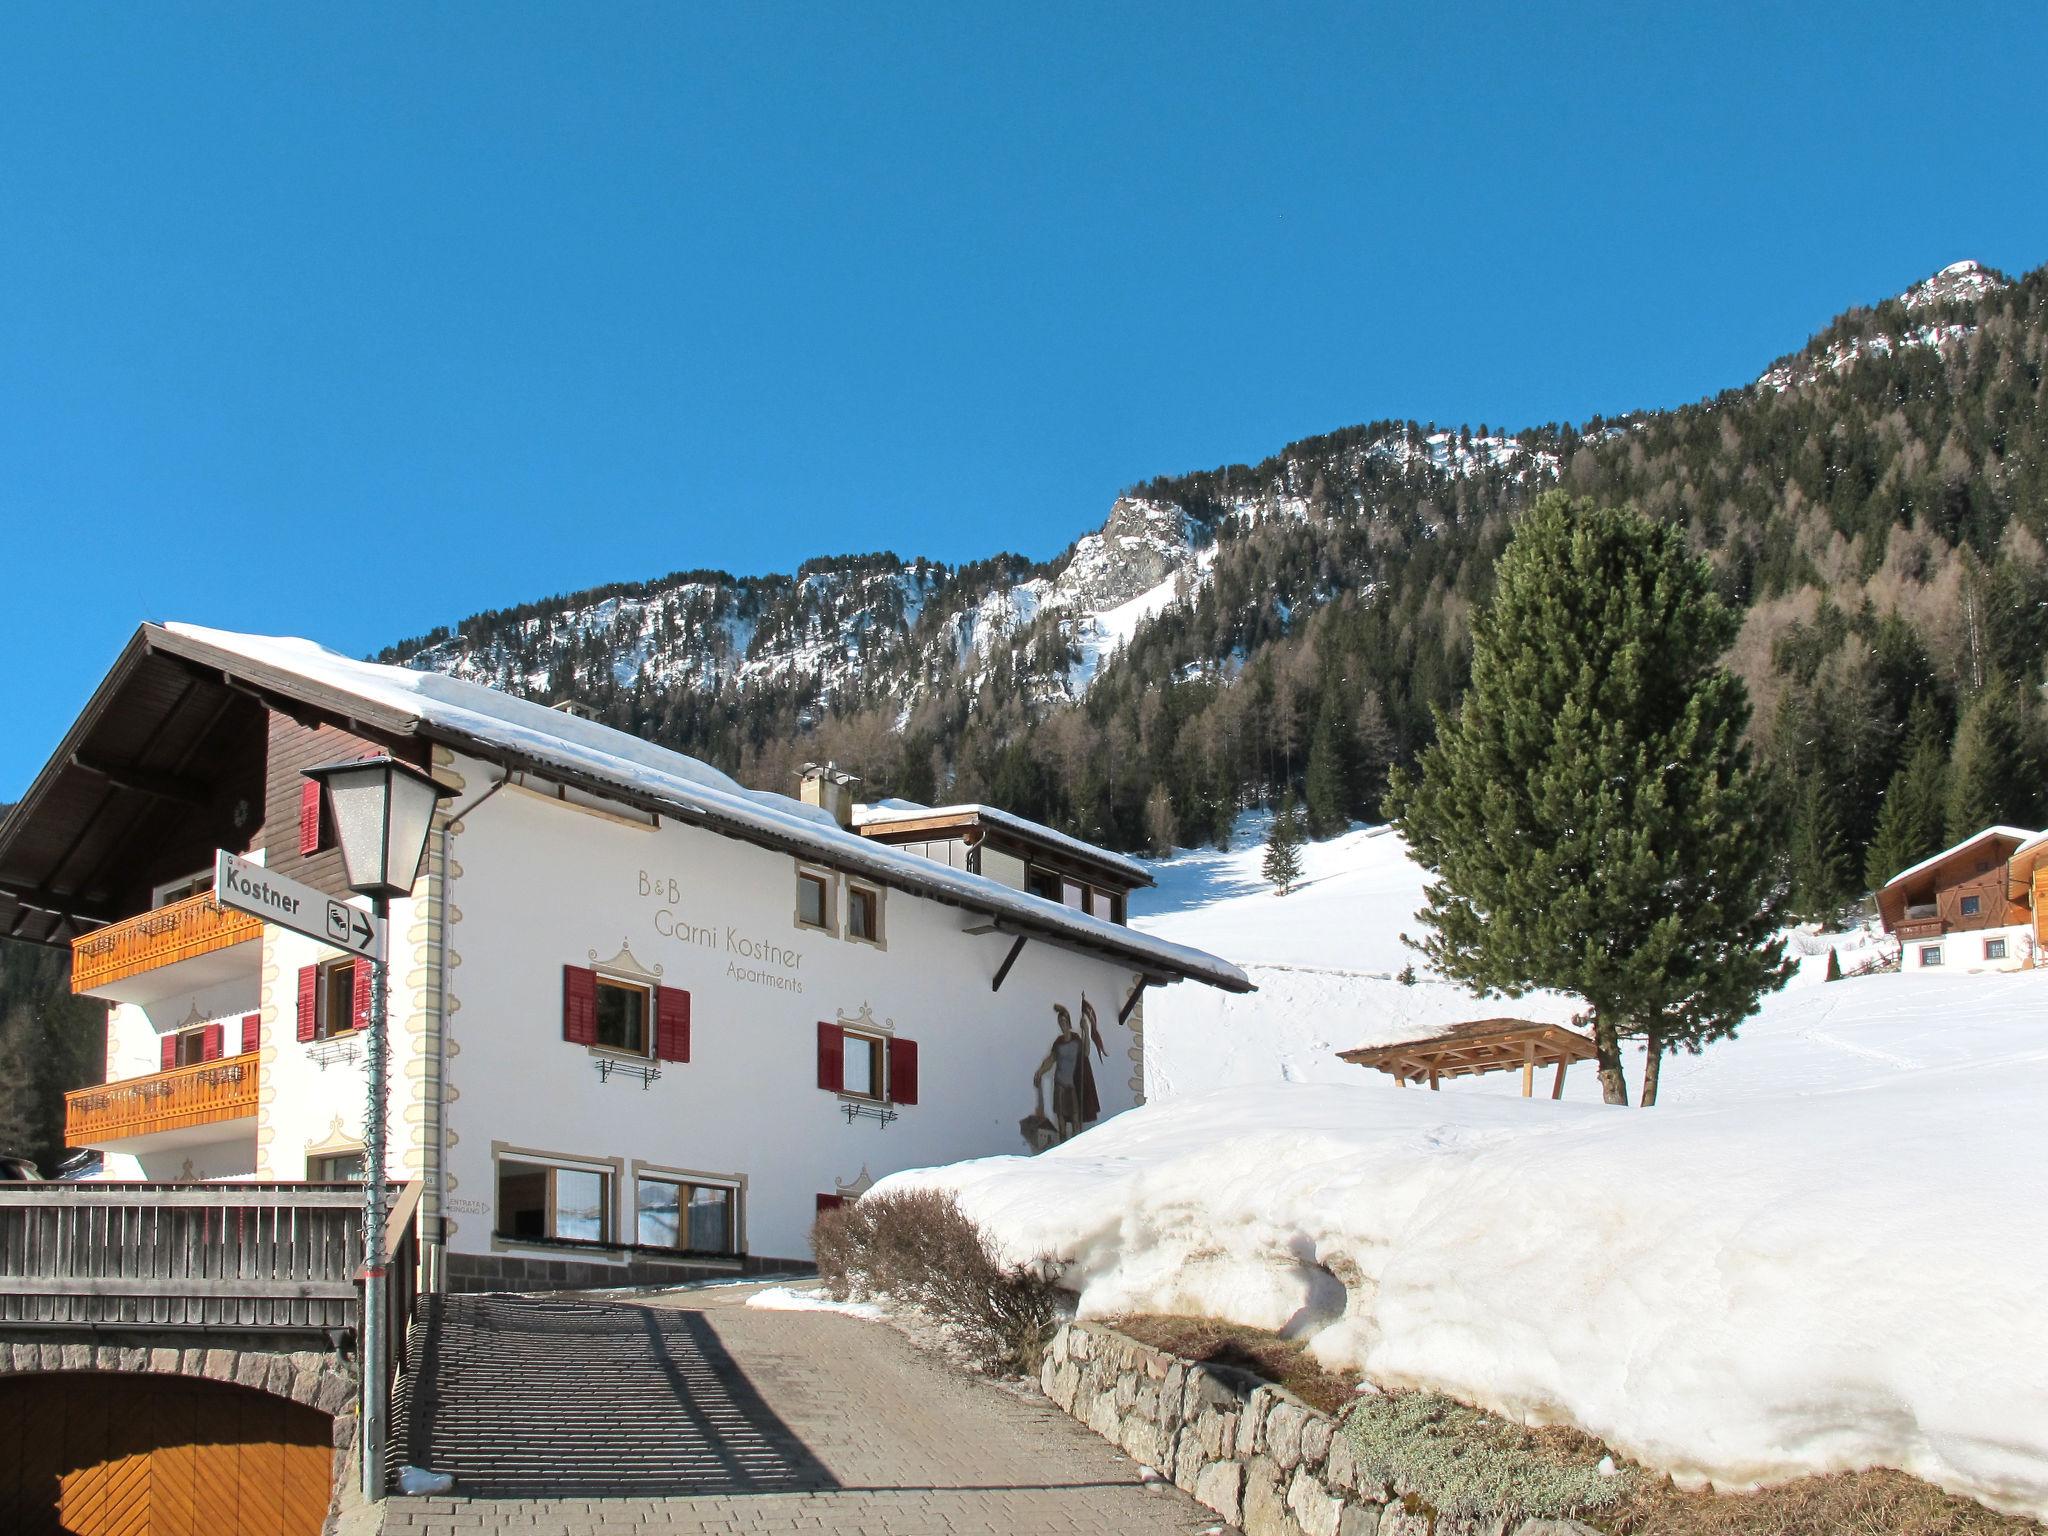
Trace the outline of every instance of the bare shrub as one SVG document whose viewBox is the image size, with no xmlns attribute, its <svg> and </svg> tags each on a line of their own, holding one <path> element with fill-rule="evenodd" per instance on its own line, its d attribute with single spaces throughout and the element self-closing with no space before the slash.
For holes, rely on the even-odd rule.
<svg viewBox="0 0 2048 1536">
<path fill-rule="evenodd" d="M 839 1300 L 885 1297 L 913 1306 L 950 1326 L 963 1347 L 991 1368 L 1034 1371 L 1061 1316 L 1060 1292 L 1047 1259 L 1024 1265 L 1005 1264 L 989 1234 L 961 1209 L 952 1195 L 933 1191 L 914 1191 L 867 1197 L 819 1215 L 811 1236 L 824 1286 Z"/>
</svg>

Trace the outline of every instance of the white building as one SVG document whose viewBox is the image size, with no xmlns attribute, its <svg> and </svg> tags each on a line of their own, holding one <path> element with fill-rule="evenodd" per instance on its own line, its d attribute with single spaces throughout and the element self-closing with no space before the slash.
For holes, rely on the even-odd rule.
<svg viewBox="0 0 2048 1536">
<path fill-rule="evenodd" d="M 1145 873 L 1113 855 L 990 810 L 989 873 L 982 873 L 979 827 L 911 849 L 847 828 L 849 787 L 828 771 L 808 776 L 804 799 L 748 791 L 703 764 L 600 725 L 445 676 L 353 661 L 304 642 L 145 625 L 0 832 L 0 933 L 74 949 L 74 989 L 110 1000 L 106 1085 L 70 1096 L 70 1140 L 103 1150 L 108 1178 L 297 1180 L 360 1177 L 368 971 L 342 952 L 213 904 L 210 861 L 224 847 L 334 895 L 346 891 L 307 766 L 383 751 L 423 768 L 450 789 L 413 899 L 393 903 L 389 1176 L 420 1182 L 431 1280 L 462 1286 L 610 1283 L 800 1263 L 817 1210 L 895 1169 L 1040 1147 L 1142 1099 L 1142 989 L 1181 980 L 1249 991 L 1243 972 L 1223 960 L 1122 927 L 1124 892 Z"/>
</svg>

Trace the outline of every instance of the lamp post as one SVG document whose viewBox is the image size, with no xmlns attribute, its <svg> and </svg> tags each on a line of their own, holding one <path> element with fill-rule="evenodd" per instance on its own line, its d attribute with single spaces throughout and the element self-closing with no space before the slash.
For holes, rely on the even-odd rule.
<svg viewBox="0 0 2048 1536">
<path fill-rule="evenodd" d="M 422 864 L 435 807 L 452 792 L 411 766 L 384 755 L 305 769 L 305 776 L 321 784 L 350 889 L 367 897 L 388 938 L 390 899 L 410 895 Z M 382 1238 L 385 1219 L 389 953 L 374 959 L 367 1047 L 368 1098 L 364 1130 L 364 1318 L 360 1351 L 362 1400 L 360 1417 L 362 1492 L 369 1502 L 385 1495 L 385 1441 L 388 1425 L 388 1372 L 385 1357 L 386 1301 Z"/>
</svg>

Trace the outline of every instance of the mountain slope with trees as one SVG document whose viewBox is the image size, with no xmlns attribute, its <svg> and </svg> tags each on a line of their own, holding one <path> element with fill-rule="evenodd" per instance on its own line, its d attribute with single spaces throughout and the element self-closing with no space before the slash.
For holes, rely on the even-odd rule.
<svg viewBox="0 0 2048 1536">
<path fill-rule="evenodd" d="M 867 791 L 924 799 L 986 798 L 1122 849 L 1225 838 L 1239 808 L 1297 792 L 1318 835 L 1377 810 L 1391 766 L 1413 761 L 1467 682 L 1470 625 L 1516 517 L 1550 486 L 1677 524 L 1743 622 L 1726 660 L 1757 701 L 1752 734 L 1786 808 L 1796 908 L 1817 916 L 1864 890 L 1873 847 L 1929 852 L 1924 817 L 1879 832 L 1888 793 L 1919 740 L 1924 771 L 1936 740 L 1973 787 L 1956 812 L 2027 824 L 2044 816 L 2041 685 L 2048 632 L 2048 270 L 2016 280 L 1961 262 L 1893 299 L 1847 312 L 1751 384 L 1684 408 L 1520 430 L 1381 421 L 1299 441 L 1261 462 L 1154 479 L 1125 493 L 1104 529 L 1044 565 L 1008 555 L 957 568 L 881 555 L 808 562 L 794 578 L 694 574 L 490 613 L 386 653 L 551 700 L 574 697 L 610 723 L 705 757 L 759 787 L 786 788 L 799 762 L 828 754 L 864 778 Z"/>
</svg>

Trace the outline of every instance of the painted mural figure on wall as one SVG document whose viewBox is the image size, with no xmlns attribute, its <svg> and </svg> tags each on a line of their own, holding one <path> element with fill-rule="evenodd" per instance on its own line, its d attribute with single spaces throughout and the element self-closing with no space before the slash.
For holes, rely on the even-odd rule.
<svg viewBox="0 0 2048 1536">
<path fill-rule="evenodd" d="M 1083 1030 L 1078 1030 L 1064 1004 L 1053 1005 L 1059 1033 L 1034 1074 L 1035 1111 L 1020 1123 L 1020 1132 L 1034 1153 L 1068 1140 L 1100 1117 L 1100 1102 L 1088 1049 L 1092 1042 L 1097 1059 L 1106 1059 L 1107 1051 L 1100 1034 L 1096 1012 L 1084 995 L 1080 1004 Z M 1048 1118 L 1046 1084 L 1051 1078 L 1051 1114 Z"/>
</svg>

